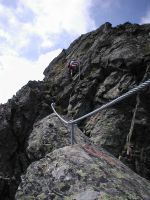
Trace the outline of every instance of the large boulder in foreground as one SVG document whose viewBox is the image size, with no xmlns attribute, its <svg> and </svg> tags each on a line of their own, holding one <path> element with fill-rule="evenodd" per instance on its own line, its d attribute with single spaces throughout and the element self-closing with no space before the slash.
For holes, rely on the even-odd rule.
<svg viewBox="0 0 150 200">
<path fill-rule="evenodd" d="M 80 145 L 68 146 L 55 150 L 51 153 L 46 155 L 46 157 L 36 162 L 34 162 L 28 167 L 27 172 L 23 177 L 22 175 L 22 181 L 20 185 L 16 194 L 16 200 L 49 200 L 53 199 L 62 200 L 107 200 L 150 200 L 150 183 L 145 179 L 136 174 L 118 160 L 107 153 L 103 150 L 97 150 L 96 148 L 86 144 L 87 145 Z"/>
</svg>

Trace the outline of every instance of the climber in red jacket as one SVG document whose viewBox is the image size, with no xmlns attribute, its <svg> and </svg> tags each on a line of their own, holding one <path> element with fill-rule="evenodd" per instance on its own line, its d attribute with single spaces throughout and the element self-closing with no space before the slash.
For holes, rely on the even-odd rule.
<svg viewBox="0 0 150 200">
<path fill-rule="evenodd" d="M 79 68 L 79 64 L 80 64 L 78 61 L 73 59 L 74 60 L 71 60 L 68 64 L 69 73 L 71 76 L 72 77 L 76 74 Z"/>
</svg>

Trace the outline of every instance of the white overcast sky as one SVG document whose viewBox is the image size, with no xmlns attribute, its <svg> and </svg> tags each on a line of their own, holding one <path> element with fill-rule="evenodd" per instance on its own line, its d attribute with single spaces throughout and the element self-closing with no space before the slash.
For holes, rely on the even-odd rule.
<svg viewBox="0 0 150 200">
<path fill-rule="evenodd" d="M 5 103 L 10 98 L 24 85 L 30 80 L 43 80 L 43 72 L 53 58 L 59 54 L 63 48 L 67 48 L 71 42 L 82 34 L 86 33 L 95 29 L 107 21 L 115 25 L 129 21 L 133 23 L 150 23 L 150 0 L 125 0 L 127 1 L 119 0 L 0 0 L 0 103 Z"/>
</svg>

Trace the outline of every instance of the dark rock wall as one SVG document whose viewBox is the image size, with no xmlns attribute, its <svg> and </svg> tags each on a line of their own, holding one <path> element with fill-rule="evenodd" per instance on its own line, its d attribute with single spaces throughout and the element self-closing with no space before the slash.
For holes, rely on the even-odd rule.
<svg viewBox="0 0 150 200">
<path fill-rule="evenodd" d="M 26 153 L 26 141 L 31 132 L 33 127 L 33 123 L 39 119 L 43 118 L 50 113 L 49 98 L 49 88 L 46 83 L 40 82 L 30 82 L 20 90 L 12 99 L 8 101 L 8 103 L 4 105 L 0 105 L 0 158 L 1 156 L 0 163 L 0 185 L 1 191 L 0 196 L 3 200 L 8 199 L 13 199 L 16 190 L 20 181 L 20 175 L 25 172 L 26 169 L 30 162 Z"/>
<path fill-rule="evenodd" d="M 0 171 L 1 175 L 0 184 L 1 192 L 0 196 L 5 197 L 2 199 L 13 199 L 13 196 L 20 180 L 20 175 L 24 172 L 31 161 L 26 153 L 27 141 L 35 123 L 52 112 L 50 105 L 52 98 L 55 98 L 57 109 L 61 114 L 65 114 L 69 117 L 77 118 L 113 99 L 136 86 L 141 82 L 149 78 L 150 68 L 150 25 L 142 25 L 126 23 L 113 28 L 110 23 L 106 23 L 96 30 L 86 34 L 82 35 L 70 45 L 68 49 L 64 49 L 50 64 L 44 71 L 45 79 L 40 82 L 30 82 L 25 86 L 6 104 L 0 106 L 0 153 L 1 157 L 0 162 Z M 83 121 L 78 124 L 82 131 L 91 138 L 96 145 L 101 145 L 132 168 L 136 172 L 150 180 L 150 177 L 150 111 L 150 90 L 147 89 L 139 94 L 133 96 L 109 109 L 103 111 L 94 116 Z M 75 75 L 72 80 L 69 75 L 67 67 L 67 62 L 73 58 L 78 59 L 81 64 L 81 76 L 79 81 L 79 74 Z"/>
<path fill-rule="evenodd" d="M 62 110 L 67 109 L 67 113 L 75 118 L 85 114 L 126 92 L 139 84 L 143 81 L 149 79 L 150 67 L 150 26 L 126 23 L 115 27 L 111 27 L 111 24 L 107 23 L 95 31 L 85 34 L 72 43 L 68 49 L 63 51 L 49 66 L 45 71 L 45 80 L 51 80 L 52 78 L 56 90 L 54 94 L 57 96 L 57 103 L 63 107 Z M 149 88 L 140 94 L 136 95 L 127 99 L 110 109 L 102 112 L 80 123 L 80 126 L 91 139 L 97 144 L 101 145 L 128 164 L 131 168 L 144 177 L 150 178 L 149 143 L 149 131 L 150 127 L 149 122 L 150 117 L 149 110 L 149 96 L 150 98 Z M 74 80 L 69 82 L 66 65 L 67 61 L 72 58 L 77 58 L 81 63 L 81 81 L 77 75 Z"/>
</svg>

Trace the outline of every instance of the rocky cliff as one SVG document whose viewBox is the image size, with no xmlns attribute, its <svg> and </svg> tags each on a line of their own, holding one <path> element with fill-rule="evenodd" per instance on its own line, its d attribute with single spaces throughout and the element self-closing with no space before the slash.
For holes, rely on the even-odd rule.
<svg viewBox="0 0 150 200">
<path fill-rule="evenodd" d="M 142 199 L 146 200 L 150 199 L 150 122 L 150 90 L 148 88 L 110 108 L 80 122 L 76 127 L 75 132 L 77 145 L 70 147 L 70 140 L 68 127 L 63 125 L 52 113 L 51 104 L 52 99 L 55 99 L 57 111 L 67 119 L 79 117 L 95 109 L 117 97 L 131 89 L 150 77 L 150 24 L 142 25 L 126 23 L 113 28 L 110 23 L 106 23 L 98 29 L 89 33 L 82 35 L 70 45 L 68 49 L 64 49 L 49 65 L 44 72 L 45 77 L 43 81 L 31 81 L 25 86 L 11 99 L 5 104 L 0 106 L 0 195 L 2 200 L 13 200 L 16 193 L 16 199 L 76 199 L 80 200 L 85 199 L 134 199 L 138 200 Z M 71 79 L 68 72 L 67 63 L 72 58 L 78 59 L 80 63 L 81 74 L 78 73 Z M 129 167 L 138 174 L 133 173 L 128 167 Z M 103 147 L 107 152 L 102 149 Z"/>
</svg>

